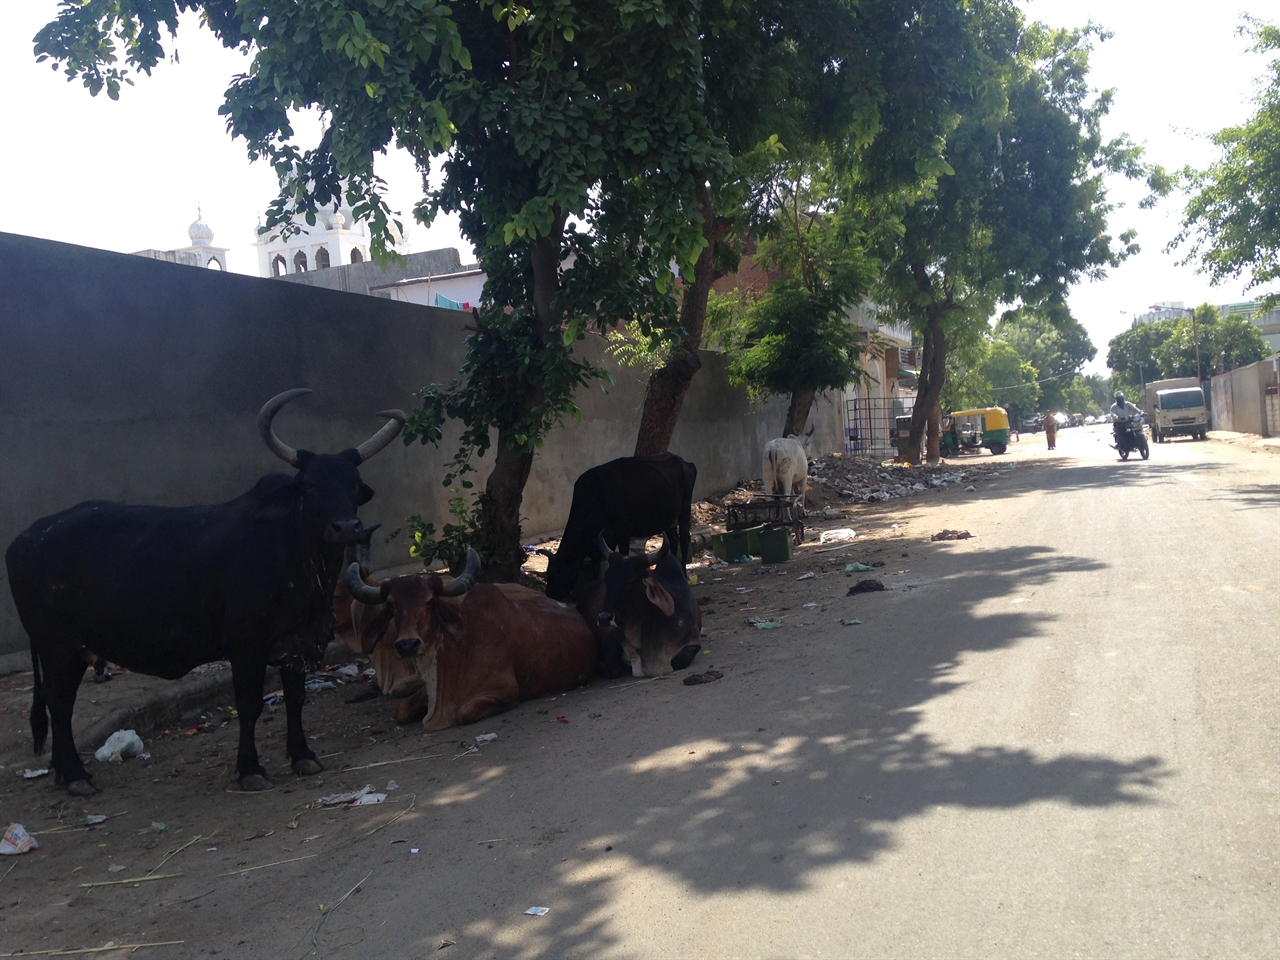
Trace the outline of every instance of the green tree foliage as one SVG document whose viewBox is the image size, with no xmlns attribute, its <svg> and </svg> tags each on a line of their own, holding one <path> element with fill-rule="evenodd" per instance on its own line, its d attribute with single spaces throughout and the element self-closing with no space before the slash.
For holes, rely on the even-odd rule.
<svg viewBox="0 0 1280 960">
<path fill-rule="evenodd" d="M 734 3 L 703 2 L 705 73 L 704 116 L 712 131 L 727 145 L 732 161 L 708 168 L 696 189 L 705 247 L 691 270 L 684 270 L 679 340 L 664 364 L 651 374 L 635 453 L 658 453 L 668 446 L 687 388 L 700 365 L 696 353 L 701 345 L 712 283 L 736 269 L 744 246 L 772 221 L 778 157 L 807 157 L 824 145 L 842 171 L 841 185 L 851 185 L 864 198 L 916 186 L 920 178 L 946 166 L 940 158 L 945 138 L 975 81 L 971 8 L 1006 0 L 859 0 L 740 0 Z M 874 162 L 854 164 L 854 154 Z"/>
<path fill-rule="evenodd" d="M 1055 303 L 1039 308 L 1021 307 L 1004 315 L 996 325 L 995 336 L 1012 346 L 1019 356 L 1034 366 L 1041 381 L 1040 388 L 1043 408 L 1058 411 L 1066 409 L 1065 392 L 1084 365 L 1096 356 L 1096 349 L 1084 327 L 1070 313 L 1065 304 Z"/>
<path fill-rule="evenodd" d="M 1248 274 L 1250 289 L 1267 285 L 1280 277 L 1280 54 L 1280 28 L 1249 17 L 1241 30 L 1254 38 L 1253 51 L 1270 56 L 1263 84 L 1255 98 L 1256 112 L 1242 125 L 1222 129 L 1211 138 L 1221 152 L 1220 158 L 1204 170 L 1184 169 L 1182 176 L 1191 193 L 1185 209 L 1182 230 L 1171 245 L 1189 244 L 1188 262 L 1196 262 L 1216 282 Z"/>
<path fill-rule="evenodd" d="M 790 395 L 789 409 L 781 434 L 802 433 L 816 393 L 862 381 L 867 375 L 862 364 L 863 355 L 884 353 L 876 336 L 847 322 L 846 310 L 859 304 L 875 277 L 879 264 L 867 250 L 874 227 L 855 200 L 838 196 L 831 159 L 819 152 L 810 162 L 793 160 L 776 165 L 766 202 L 772 218 L 755 258 L 769 275 L 783 278 L 762 291 L 738 291 L 739 310 L 717 313 L 730 321 L 713 328 L 729 357 L 729 373 L 734 382 L 747 385 L 753 396 Z"/>
<path fill-rule="evenodd" d="M 978 368 L 979 373 L 990 383 L 992 403 L 1006 408 L 1012 417 L 1021 417 L 1034 411 L 1041 395 L 1041 387 L 1036 382 L 1039 377 L 1037 368 L 1021 356 L 1015 348 L 1005 341 L 998 339 L 993 341 L 986 357 Z"/>
<path fill-rule="evenodd" d="M 1198 376 L 1201 380 L 1262 359 L 1271 353 L 1256 326 L 1240 316 L 1223 317 L 1217 307 L 1207 303 L 1194 308 L 1194 315 L 1145 323 L 1138 323 L 1109 341 L 1108 364 L 1127 389 L 1136 390 L 1141 383 L 1158 379 Z M 1196 367 L 1197 343 L 1199 349 L 1200 367 Z"/>
<path fill-rule="evenodd" d="M 549 428 L 575 412 L 574 391 L 603 372 L 574 357 L 572 346 L 590 326 L 625 321 L 654 336 L 674 321 L 668 263 L 691 264 L 705 242 L 691 171 L 713 171 L 725 151 L 704 122 L 703 5 L 689 0 L 527 0 L 522 4 L 425 0 L 151 0 L 95 0 L 67 4 L 37 38 L 37 49 L 96 91 L 117 95 L 127 67 L 147 72 L 163 56 L 162 33 L 175 30 L 179 10 L 196 9 L 223 43 L 251 54 L 245 74 L 235 79 L 221 108 L 233 136 L 245 137 L 251 157 L 270 160 L 283 186 L 269 213 L 268 226 L 333 205 L 344 192 L 356 215 L 369 218 L 375 254 L 386 256 L 391 216 L 381 196 L 373 158 L 394 142 L 408 150 L 425 175 L 437 161 L 442 177 L 414 211 L 426 223 L 439 212 L 456 212 L 487 273 L 484 311 L 477 314 L 462 373 L 452 384 L 427 387 L 405 438 L 438 443 L 447 416 L 463 421 L 463 440 L 445 484 L 462 479 L 496 434 L 495 463 L 478 503 L 478 545 L 490 573 L 511 577 L 520 567 L 519 505 L 534 453 Z M 307 149 L 295 144 L 290 111 L 316 107 L 327 123 L 319 143 Z"/>
<path fill-rule="evenodd" d="M 1108 171 L 1146 179 L 1154 187 L 1161 186 L 1160 172 L 1140 164 L 1141 151 L 1125 137 L 1104 139 L 1100 127 L 1112 101 L 1110 91 L 1095 95 L 1088 84 L 1088 55 L 1098 29 L 1056 30 L 1025 24 L 1015 8 L 995 4 L 970 7 L 984 44 L 982 96 L 946 140 L 945 169 L 936 170 L 936 183 L 903 211 L 903 234 L 892 250 L 876 299 L 910 321 L 921 336 L 924 351 L 918 400 L 913 413 L 908 458 L 918 462 L 926 421 L 937 416 L 950 339 L 967 327 L 984 324 L 999 303 L 1021 302 L 1031 305 L 1061 302 L 1072 282 L 1098 276 L 1136 249 L 1131 232 L 1112 238 L 1106 223 L 1111 211 L 1103 180 Z M 936 442 L 931 437 L 930 456 L 937 456 Z"/>
<path fill-rule="evenodd" d="M 1094 401 L 1092 390 L 1088 382 L 1083 377 L 1076 377 L 1063 391 L 1063 402 L 1062 409 L 1066 412 L 1077 414 L 1093 414 L 1099 412 L 1099 405 Z"/>
</svg>

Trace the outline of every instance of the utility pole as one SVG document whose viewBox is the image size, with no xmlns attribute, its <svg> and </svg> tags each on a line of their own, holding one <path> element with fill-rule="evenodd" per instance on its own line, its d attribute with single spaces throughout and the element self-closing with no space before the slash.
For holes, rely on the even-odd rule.
<svg viewBox="0 0 1280 960">
<path fill-rule="evenodd" d="M 1193 342 L 1195 350 L 1197 373 L 1197 380 L 1203 383 L 1203 370 L 1201 364 L 1200 353 L 1198 339 L 1198 331 L 1196 318 L 1194 309 L 1184 311 L 1191 316 L 1193 328 Z"/>
</svg>

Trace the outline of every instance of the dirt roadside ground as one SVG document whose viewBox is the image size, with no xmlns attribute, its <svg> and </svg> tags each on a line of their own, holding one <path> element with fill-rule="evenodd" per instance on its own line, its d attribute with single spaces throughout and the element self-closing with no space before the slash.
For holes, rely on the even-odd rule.
<svg viewBox="0 0 1280 960">
<path fill-rule="evenodd" d="M 898 630 L 885 598 L 900 598 L 959 562 L 1003 524 L 1004 500 L 1033 488 L 1048 463 L 1042 437 L 1026 436 L 1005 458 L 962 458 L 952 469 L 998 464 L 999 470 L 908 499 L 852 507 L 851 514 L 815 523 L 818 529 L 852 526 L 858 539 L 846 545 L 805 544 L 792 563 L 692 567 L 704 616 L 704 652 L 689 672 L 720 671 L 724 679 L 689 687 L 681 679 L 597 681 L 560 697 L 532 702 L 484 723 L 425 736 L 418 725 L 396 728 L 388 701 L 345 703 L 356 689 L 347 683 L 309 693 L 304 725 L 327 769 L 315 778 L 293 779 L 283 755 L 284 710 L 268 708 L 259 725 L 259 747 L 278 789 L 249 796 L 234 789 L 236 724 L 226 708 L 147 738 L 148 759 L 90 766 L 103 793 L 87 800 L 68 797 L 48 776 L 24 780 L 21 770 L 48 762 L 29 755 L 30 673 L 0 679 L 0 820 L 22 822 L 42 844 L 39 851 L 0 860 L 0 938 L 6 951 L 115 947 L 99 956 L 125 956 L 137 944 L 155 944 L 133 955 L 146 957 L 423 956 L 449 945 L 449 956 L 619 955 L 678 952 L 679 940 L 640 949 L 612 938 L 607 915 L 639 909 L 605 881 L 622 873 L 659 870 L 681 823 L 701 815 L 693 799 L 728 810 L 751 846 L 771 847 L 773 830 L 805 830 L 786 814 L 785 756 L 793 747 L 798 714 L 775 695 L 780 682 L 791 690 L 833 682 L 833 665 L 900 655 L 884 645 Z M 124 674 L 105 686 L 83 685 L 78 717 L 140 692 L 154 681 Z M 387 795 L 382 803 L 330 808 L 317 799 L 367 786 Z M 782 887 L 799 883 L 783 843 L 751 870 L 774 871 Z M 681 850 L 691 872 L 726 870 L 711 840 L 705 850 Z M 747 759 L 735 767 L 716 758 L 719 742 L 741 743 Z M 880 578 L 889 594 L 845 595 L 863 578 Z M 972 531 L 975 540 L 932 542 L 933 533 L 956 528 Z M 872 573 L 844 573 L 852 561 L 878 565 Z M 523 915 L 532 906 L 550 906 L 549 918 Z M 476 735 L 493 732 L 498 739 L 477 746 Z M 778 629 L 760 629 L 751 619 L 779 623 Z M 707 793 L 703 774 L 721 778 Z"/>
</svg>

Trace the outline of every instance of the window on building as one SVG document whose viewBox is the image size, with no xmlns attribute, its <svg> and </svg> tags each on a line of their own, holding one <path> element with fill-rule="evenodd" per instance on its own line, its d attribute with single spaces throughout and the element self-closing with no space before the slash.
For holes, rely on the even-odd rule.
<svg viewBox="0 0 1280 960">
<path fill-rule="evenodd" d="M 221 271 L 224 269 L 222 263 L 215 257 L 211 257 L 206 265 L 207 268 Z"/>
<path fill-rule="evenodd" d="M 278 277 L 284 275 L 287 271 L 287 266 L 285 258 L 281 255 L 277 255 L 272 261 L 271 265 L 272 275 Z"/>
<path fill-rule="evenodd" d="M 330 256 L 327 248 L 322 248 L 316 252 L 315 259 L 316 269 L 326 269 L 330 267 Z"/>
<path fill-rule="evenodd" d="M 303 273 L 308 271 L 308 262 L 305 252 L 300 250 L 295 255 L 293 259 L 295 273 Z"/>
<path fill-rule="evenodd" d="M 364 261 L 364 256 L 358 248 L 353 248 L 351 252 L 351 263 L 359 263 Z"/>
</svg>

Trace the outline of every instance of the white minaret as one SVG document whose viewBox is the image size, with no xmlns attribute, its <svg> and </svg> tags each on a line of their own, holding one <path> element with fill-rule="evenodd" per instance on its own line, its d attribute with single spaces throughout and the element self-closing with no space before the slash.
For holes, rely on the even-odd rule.
<svg viewBox="0 0 1280 960">
<path fill-rule="evenodd" d="M 203 221 L 201 208 L 198 204 L 198 213 L 197 220 L 191 224 L 187 231 L 192 245 L 174 250 L 178 257 L 178 262 L 191 263 L 195 265 L 225 271 L 227 267 L 226 253 L 228 248 L 213 246 L 214 233 L 207 223 Z"/>
<path fill-rule="evenodd" d="M 369 235 L 367 225 L 355 219 L 350 208 L 344 204 L 331 213 L 321 212 L 314 226 L 309 226 L 301 215 L 294 216 L 294 224 L 301 230 L 282 240 L 278 227 L 265 232 L 260 225 L 255 229 L 254 244 L 258 252 L 260 277 L 272 277 L 305 272 L 369 260 Z"/>
</svg>

